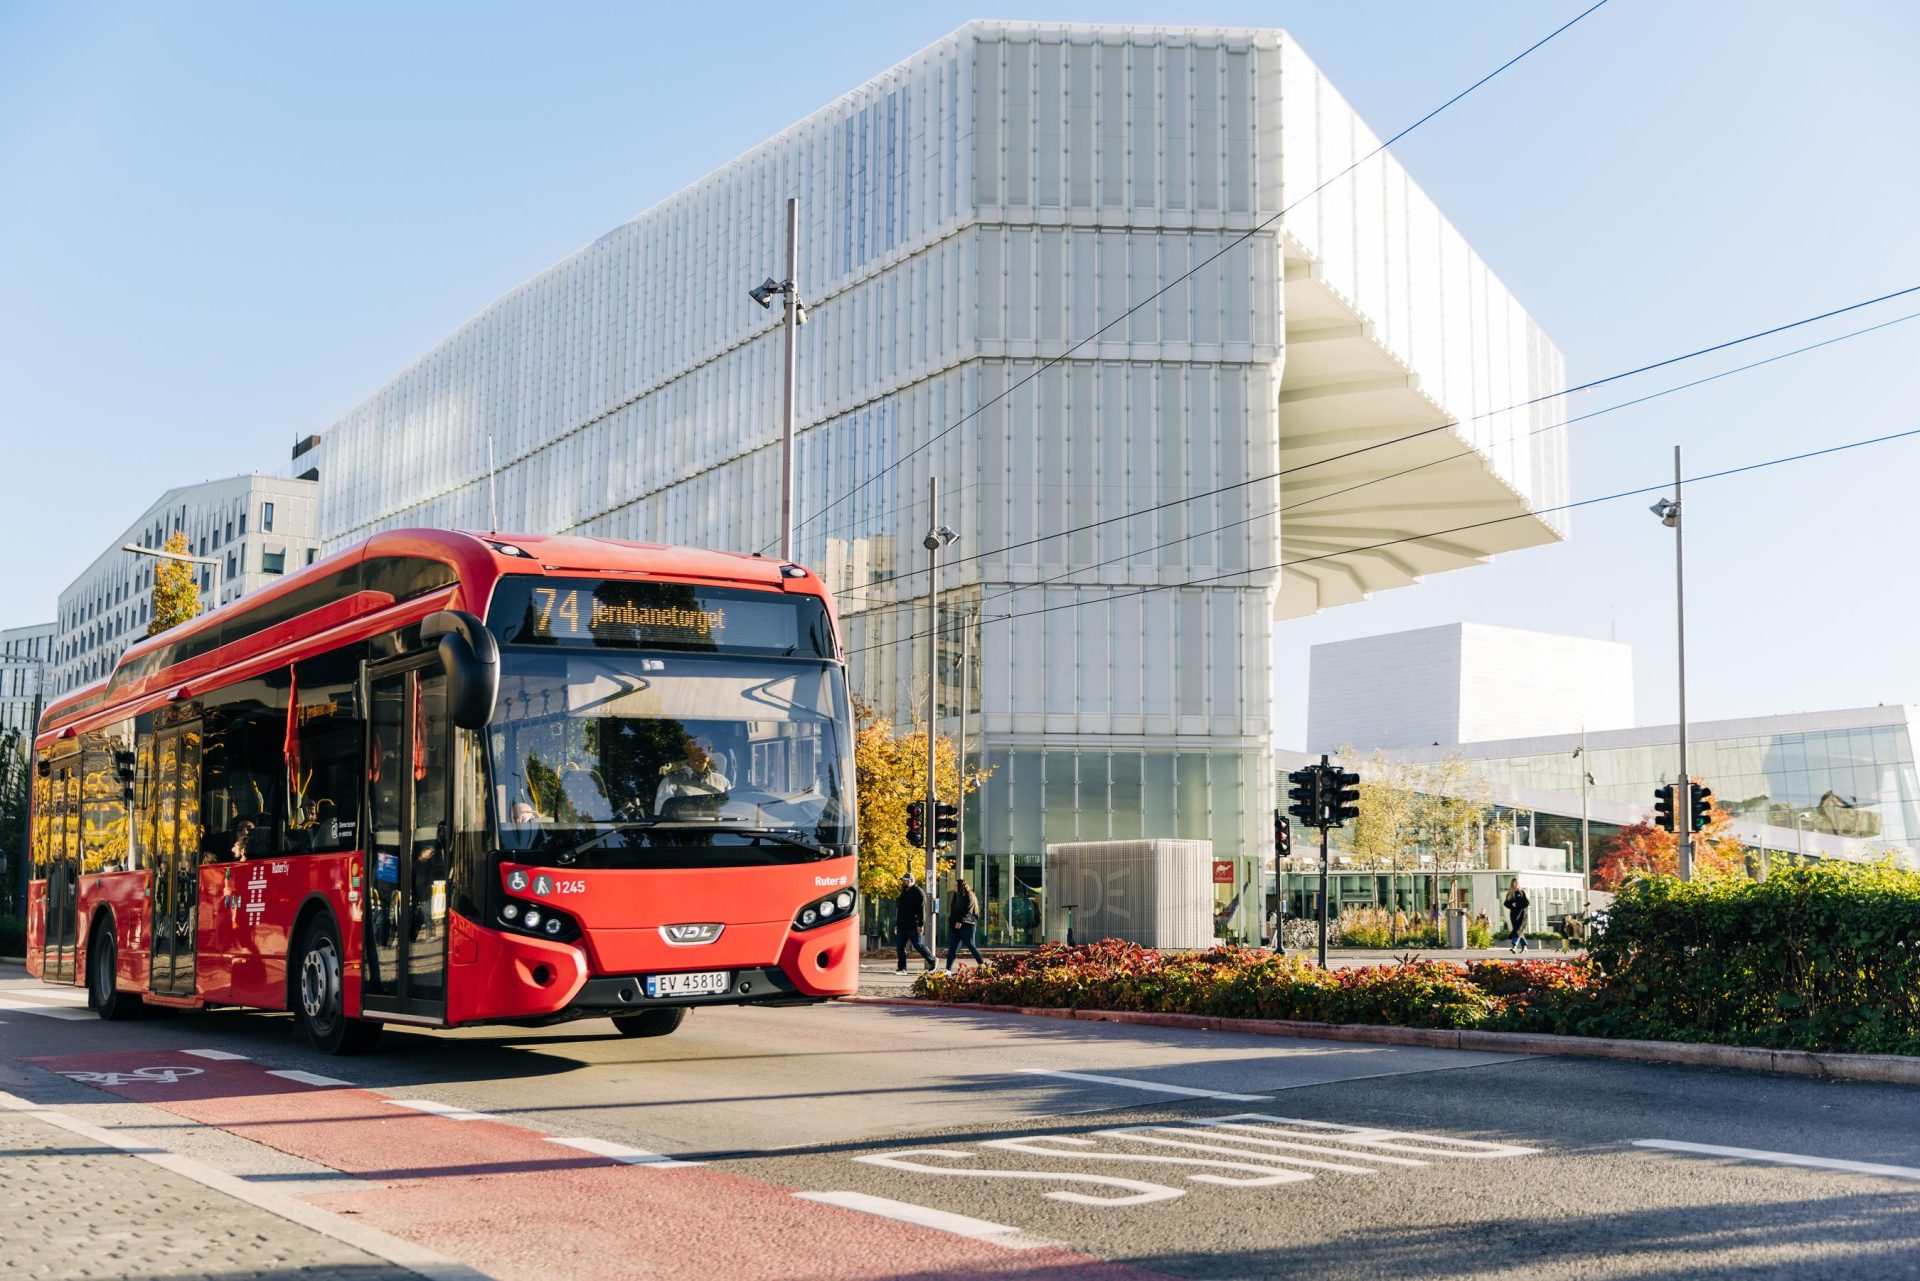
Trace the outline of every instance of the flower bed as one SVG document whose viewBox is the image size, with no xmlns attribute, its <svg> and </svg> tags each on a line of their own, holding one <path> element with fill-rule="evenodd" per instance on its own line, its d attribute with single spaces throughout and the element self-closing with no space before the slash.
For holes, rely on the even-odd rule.
<svg viewBox="0 0 1920 1281">
<path fill-rule="evenodd" d="M 1051 943 L 1031 953 L 996 957 L 983 966 L 951 974 L 929 973 L 916 982 L 915 993 L 940 1001 L 1426 1027 L 1561 1031 L 1563 1008 L 1590 987 L 1591 970 L 1583 960 L 1458 963 L 1411 958 L 1395 965 L 1323 970 L 1304 958 L 1233 946 L 1202 953 L 1160 953 L 1131 944 L 1108 940 L 1074 947 Z"/>
</svg>

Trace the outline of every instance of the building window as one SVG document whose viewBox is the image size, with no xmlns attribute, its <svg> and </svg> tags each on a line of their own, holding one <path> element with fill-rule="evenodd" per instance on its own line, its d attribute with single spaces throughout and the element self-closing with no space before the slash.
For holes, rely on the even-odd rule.
<svg viewBox="0 0 1920 1281">
<path fill-rule="evenodd" d="M 284 574 L 285 562 L 285 550 L 263 550 L 261 557 L 261 572 L 267 574 Z"/>
<path fill-rule="evenodd" d="M 247 515 L 244 511 L 239 514 L 239 523 L 238 530 L 240 535 L 244 537 L 247 531 Z"/>
<path fill-rule="evenodd" d="M 274 511 L 274 502 L 266 501 L 261 504 L 261 531 L 270 533 L 273 529 Z"/>
<path fill-rule="evenodd" d="M 226 522 L 225 535 L 227 541 L 230 542 L 234 539 L 234 524 L 232 518 Z"/>
</svg>

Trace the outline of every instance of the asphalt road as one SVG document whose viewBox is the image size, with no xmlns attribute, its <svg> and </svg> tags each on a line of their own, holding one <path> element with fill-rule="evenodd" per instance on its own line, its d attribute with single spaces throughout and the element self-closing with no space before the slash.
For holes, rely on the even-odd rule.
<svg viewBox="0 0 1920 1281">
<path fill-rule="evenodd" d="M 161 1145 L 498 1276 L 1095 1276 L 1406 1278 L 1920 1277 L 1920 1090 L 1710 1070 L 1302 1041 L 850 1004 L 787 1010 L 701 1010 L 670 1038 L 628 1041 L 600 1022 L 533 1031 L 390 1032 L 377 1056 L 329 1060 L 305 1050 L 285 1016 L 210 1013 L 108 1025 L 85 1017 L 0 969 L 0 1090 Z"/>
</svg>

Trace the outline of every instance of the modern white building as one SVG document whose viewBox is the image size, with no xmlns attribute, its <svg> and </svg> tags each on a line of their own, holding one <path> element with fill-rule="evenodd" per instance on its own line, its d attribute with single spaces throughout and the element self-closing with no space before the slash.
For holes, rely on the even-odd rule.
<svg viewBox="0 0 1920 1281">
<path fill-rule="evenodd" d="M 0 733 L 12 730 L 30 740 L 36 694 L 50 695 L 49 671 L 56 627 L 52 622 L 0 630 Z"/>
<path fill-rule="evenodd" d="M 1048 843 L 1152 837 L 1210 839 L 1217 858 L 1249 858 L 1266 847 L 1272 802 L 1271 639 L 1283 621 L 1565 535 L 1566 462 L 1555 391 L 1565 384 L 1560 353 L 1392 156 L 1285 32 L 977 22 L 915 54 L 502 297 L 335 424 L 317 447 L 323 543 L 332 548 L 395 525 L 491 526 L 564 532 L 748 550 L 777 547 L 781 320 L 746 294 L 782 263 L 785 199 L 801 203 L 799 291 L 810 307 L 799 354 L 798 553 L 840 592 L 857 685 L 903 720 L 924 690 L 926 480 L 944 479 L 940 520 L 961 534 L 943 564 L 942 715 L 969 701 L 980 755 L 995 771 L 967 824 L 994 938 L 1017 931 L 1016 898 Z M 958 663 L 961 624 L 973 629 L 973 670 Z"/>
<path fill-rule="evenodd" d="M 203 608 L 230 601 L 316 558 L 316 482 L 256 473 L 173 488 L 162 495 L 59 594 L 48 696 L 72 690 L 108 676 L 120 655 L 145 633 L 151 614 L 155 559 L 123 550 L 125 544 L 160 549 L 174 532 L 185 532 L 189 554 L 216 559 L 220 564 L 192 567 L 200 582 Z"/>
<path fill-rule="evenodd" d="M 1635 724 L 1631 647 L 1623 643 L 1468 623 L 1452 624 L 1314 645 L 1310 659 L 1307 748 L 1314 753 L 1347 748 L 1407 748 L 1461 744 L 1578 730 L 1610 730 Z"/>
</svg>

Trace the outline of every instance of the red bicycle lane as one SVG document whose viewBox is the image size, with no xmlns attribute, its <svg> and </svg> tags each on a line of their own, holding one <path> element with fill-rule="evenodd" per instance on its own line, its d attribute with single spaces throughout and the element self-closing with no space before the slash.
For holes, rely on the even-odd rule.
<svg viewBox="0 0 1920 1281">
<path fill-rule="evenodd" d="M 1007 1243 L 951 1233 L 797 1197 L 793 1189 L 696 1164 L 613 1157 L 565 1146 L 555 1138 L 491 1116 L 416 1110 L 398 1099 L 321 1078 L 288 1078 L 243 1058 L 204 1058 L 185 1051 L 139 1051 L 28 1058 L 19 1061 L 355 1177 L 343 1190 L 302 1194 L 299 1199 L 422 1246 L 507 1281 L 680 1277 L 692 1271 L 746 1281 L 803 1277 L 834 1281 L 877 1281 L 896 1277 L 1018 1278 L 1024 1281 L 1148 1281 L 1161 1275 L 1045 1244 Z"/>
</svg>

